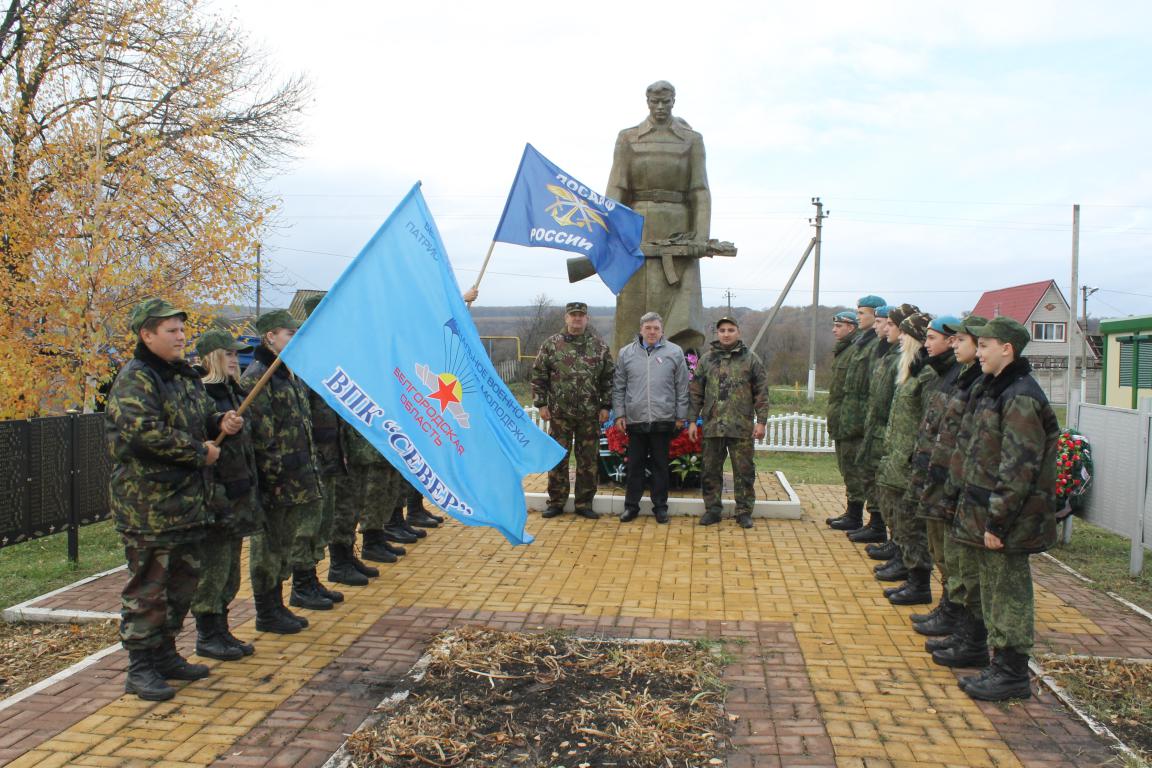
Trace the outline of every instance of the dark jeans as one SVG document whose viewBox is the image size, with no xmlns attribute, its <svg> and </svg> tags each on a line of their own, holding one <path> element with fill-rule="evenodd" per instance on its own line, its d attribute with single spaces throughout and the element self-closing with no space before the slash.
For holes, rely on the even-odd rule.
<svg viewBox="0 0 1152 768">
<path fill-rule="evenodd" d="M 673 434 L 674 423 L 628 425 L 627 471 L 625 503 L 625 510 L 638 511 L 645 480 L 645 467 L 651 474 L 651 498 L 654 512 L 667 509 L 669 478 L 669 449 Z"/>
</svg>

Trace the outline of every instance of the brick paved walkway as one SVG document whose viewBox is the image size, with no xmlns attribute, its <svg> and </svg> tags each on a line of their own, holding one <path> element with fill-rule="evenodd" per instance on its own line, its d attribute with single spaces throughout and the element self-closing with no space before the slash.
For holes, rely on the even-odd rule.
<svg viewBox="0 0 1152 768">
<path fill-rule="evenodd" d="M 152 704 L 121 695 L 126 654 L 116 651 L 78 673 L 19 700 L 0 703 L 0 766 L 321 766 L 420 656 L 429 638 L 442 629 L 463 624 L 483 624 L 519 630 L 558 627 L 615 637 L 740 639 L 727 648 L 737 659 L 726 671 L 729 711 L 739 715 L 730 768 L 790 766 L 1090 766 L 1120 763 L 1106 745 L 1045 690 L 1028 702 L 1004 706 L 971 702 L 955 685 L 956 673 L 932 664 L 906 619 L 913 610 L 890 607 L 870 573 L 871 560 L 822 522 L 842 505 L 842 487 L 800 486 L 803 519 L 761 521 L 748 533 L 731 523 L 703 529 L 684 518 L 663 526 L 646 517 L 625 526 L 610 518 L 592 522 L 570 516 L 529 522 L 535 544 L 512 549 L 497 533 L 453 524 L 434 532 L 366 588 L 345 588 L 348 601 L 334 611 L 309 613 L 313 627 L 296 636 L 259 635 L 253 631 L 250 594 L 244 591 L 233 614 L 241 637 L 256 637 L 257 655 L 236 663 L 211 662 L 212 677 L 182 687 L 174 701 Z M 1073 576 L 1037 558 L 1038 641 L 1045 650 L 1152 657 L 1152 623 L 1078 582 Z M 122 574 L 113 574 L 76 589 L 75 603 L 89 610 L 115 610 Z M 69 600 L 59 595 L 50 599 L 54 608 L 68 608 Z"/>
</svg>

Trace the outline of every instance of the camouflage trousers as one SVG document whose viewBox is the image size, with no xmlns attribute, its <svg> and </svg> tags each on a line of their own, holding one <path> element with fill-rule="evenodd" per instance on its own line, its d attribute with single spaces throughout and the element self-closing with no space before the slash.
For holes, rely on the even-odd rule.
<svg viewBox="0 0 1152 768">
<path fill-rule="evenodd" d="M 755 501 L 754 485 L 756 474 L 754 460 L 754 447 L 752 437 L 707 437 L 703 439 L 701 482 L 705 511 L 722 512 L 723 468 L 726 456 L 730 457 L 733 471 L 735 507 L 735 515 L 752 513 Z"/>
<path fill-rule="evenodd" d="M 238 593 L 241 579 L 241 555 L 243 539 L 228 527 L 210 527 L 202 543 L 200 576 L 191 605 L 193 615 L 222 614 Z"/>
<path fill-rule="evenodd" d="M 321 478 L 323 496 L 320 519 L 312 554 L 313 563 L 318 563 L 325 558 L 328 544 L 332 541 L 332 532 L 337 501 L 337 493 L 336 488 L 339 480 L 343 478 L 343 475 L 329 475 Z"/>
<path fill-rule="evenodd" d="M 949 564 L 945 554 L 948 524 L 944 520 L 933 518 L 921 518 L 925 523 L 927 544 L 931 559 L 940 572 L 943 583 L 947 585 L 950 573 Z"/>
<path fill-rule="evenodd" d="M 576 509 L 591 508 L 597 488 L 597 464 L 599 456 L 599 426 L 596 415 L 583 419 L 565 419 L 553 418 L 549 423 L 549 434 L 566 449 L 564 457 L 548 474 L 548 506 L 563 508 L 567 500 L 570 488 L 569 469 L 569 457 L 574 453 L 576 462 L 574 505 Z"/>
<path fill-rule="evenodd" d="M 263 530 L 253 535 L 250 540 L 250 576 L 254 593 L 263 593 L 275 588 L 291 576 L 293 569 L 305 570 L 314 567 L 317 562 L 312 559 L 322 514 L 322 499 L 294 505 L 271 502 L 265 504 L 265 525 Z"/>
<path fill-rule="evenodd" d="M 1029 555 L 1017 553 L 1007 554 L 990 550 L 973 548 L 977 556 L 983 619 L 988 631 L 987 645 L 994 649 L 1010 649 L 1019 653 L 1031 655 L 1034 639 L 1034 597 Z"/>
<path fill-rule="evenodd" d="M 390 464 L 364 466 L 364 476 L 361 488 L 360 508 L 361 512 L 360 523 L 361 530 L 380 530 L 386 527 L 395 508 L 406 501 L 410 486 L 406 482 L 403 476 Z"/>
<path fill-rule="evenodd" d="M 893 541 L 898 545 L 900 544 L 899 536 L 901 532 L 902 497 L 900 493 L 891 487 L 875 483 L 872 490 L 873 499 L 880 509 L 885 523 L 890 530 Z"/>
<path fill-rule="evenodd" d="M 362 513 L 361 509 L 364 479 L 364 474 L 359 467 L 350 468 L 349 474 L 334 478 L 333 488 L 334 504 L 330 540 L 335 544 L 354 545 L 356 529 Z"/>
<path fill-rule="evenodd" d="M 867 501 L 874 474 L 874 470 L 856 460 L 862 442 L 862 438 L 836 440 L 835 446 L 837 463 L 846 487 L 846 494 L 849 502 L 857 503 L 863 503 Z"/>
<path fill-rule="evenodd" d="M 946 583 L 951 601 L 963 606 L 976 616 L 982 615 L 979 572 L 978 549 L 959 543 L 947 535 L 944 544 L 945 559 L 948 564 L 948 578 Z"/>
<path fill-rule="evenodd" d="M 932 556 L 929 547 L 927 527 L 925 519 L 916 515 L 902 490 L 893 494 L 900 509 L 898 516 L 898 527 L 896 537 L 905 564 L 909 569 L 916 568 L 932 569 L 933 563 Z"/>
<path fill-rule="evenodd" d="M 123 535 L 129 578 L 122 591 L 120 636 L 123 647 L 128 650 L 140 650 L 158 647 L 167 638 L 174 638 L 180 631 L 196 591 L 200 566 L 201 541 L 163 545 Z"/>
<path fill-rule="evenodd" d="M 324 498 L 297 505 L 296 526 L 292 532 L 291 546 L 289 552 L 289 564 L 292 571 L 313 569 L 319 561 L 314 557 L 318 546 L 326 546 L 327 540 L 321 542 L 320 535 L 324 512 Z"/>
</svg>

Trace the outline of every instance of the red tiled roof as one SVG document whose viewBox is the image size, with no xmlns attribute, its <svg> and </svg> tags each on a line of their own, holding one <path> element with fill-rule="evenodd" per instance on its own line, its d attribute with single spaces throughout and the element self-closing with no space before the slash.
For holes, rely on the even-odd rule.
<svg viewBox="0 0 1152 768">
<path fill-rule="evenodd" d="M 1048 280 L 985 292 L 972 311 L 972 314 L 990 319 L 996 316 L 1007 316 L 1025 325 L 1049 286 L 1055 282 L 1050 279 Z"/>
</svg>

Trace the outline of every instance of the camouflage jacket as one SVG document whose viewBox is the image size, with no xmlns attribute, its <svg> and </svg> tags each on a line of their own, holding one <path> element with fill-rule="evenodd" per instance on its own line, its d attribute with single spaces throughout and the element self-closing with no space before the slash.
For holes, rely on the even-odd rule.
<svg viewBox="0 0 1152 768">
<path fill-rule="evenodd" d="M 841 432 L 840 426 L 841 410 L 845 393 L 845 377 L 852 358 L 852 344 L 858 334 L 854 333 L 836 342 L 833 351 L 832 375 L 829 390 L 827 417 L 827 427 L 829 435 L 834 441 L 843 438 L 848 439 Z"/>
<path fill-rule="evenodd" d="M 354 429 L 343 420 L 315 391 L 309 390 L 309 400 L 312 418 L 312 437 L 319 463 L 320 472 L 323 477 L 328 477 L 347 474 L 347 450 L 348 432 Z"/>
<path fill-rule="evenodd" d="M 249 406 L 255 417 L 266 420 L 269 428 L 256 435 L 255 449 L 260 478 L 261 494 L 266 506 L 269 501 L 279 505 L 296 505 L 315 501 L 322 497 L 318 465 L 313 444 L 308 387 L 285 366 L 281 364 Z M 268 348 L 261 346 L 255 350 L 254 359 L 242 375 L 242 383 L 249 392 L 277 357 Z"/>
<path fill-rule="evenodd" d="M 703 415 L 703 437 L 752 438 L 754 419 L 763 425 L 768 415 L 768 389 L 764 367 L 758 356 L 739 340 L 731 349 L 725 349 L 717 342 L 712 342 L 711 349 L 701 357 L 689 387 L 690 400 L 689 420 Z"/>
<path fill-rule="evenodd" d="M 936 372 L 927 362 L 927 355 L 922 353 L 912 364 L 907 379 L 896 387 L 885 437 L 885 454 L 880 464 L 877 481 L 888 488 L 897 490 L 902 493 L 908 488 L 910 477 L 910 465 L 919 426 L 926 404 L 927 392 L 936 376 Z"/>
<path fill-rule="evenodd" d="M 876 344 L 876 350 L 883 352 L 878 356 L 874 355 L 863 439 L 856 460 L 863 466 L 876 468 L 884 455 L 885 445 L 884 437 L 887 430 L 888 420 L 896 387 L 895 382 L 901 346 L 883 341 Z"/>
<path fill-rule="evenodd" d="M 1055 514 L 1056 444 L 1060 431 L 1056 417 L 1041 388 L 1031 374 L 1031 367 L 1025 358 L 1010 363 L 996 378 L 985 376 L 981 391 L 970 399 L 971 430 L 965 447 L 961 480 L 963 484 L 958 500 L 952 531 L 954 538 L 962 543 L 982 546 L 985 530 L 1002 539 L 1005 553 L 1032 553 L 1044 551 L 1055 543 L 1057 535 Z"/>
<path fill-rule="evenodd" d="M 110 497 L 117 530 L 126 535 L 155 541 L 176 542 L 202 536 L 204 527 L 213 520 L 209 506 L 213 492 L 212 471 L 206 464 L 207 449 L 204 443 L 217 435 L 219 420 L 195 369 L 183 360 L 170 363 L 159 358 L 138 342 L 133 358 L 120 371 L 109 391 L 105 414 L 106 434 L 111 458 Z"/>
<path fill-rule="evenodd" d="M 579 335 L 560 333 L 551 336 L 542 344 L 532 368 L 531 383 L 534 404 L 537 408 L 548 406 L 554 419 L 596 417 L 599 409 L 611 409 L 614 365 L 608 345 L 596 335 L 586 332 Z"/>
<path fill-rule="evenodd" d="M 211 508 L 216 522 L 227 526 L 238 535 L 248 535 L 262 529 L 264 517 L 259 498 L 258 473 L 252 434 L 267 426 L 265 422 L 249 411 L 246 415 L 244 426 L 240 433 L 228 436 L 220 443 L 221 455 L 212 468 L 215 487 Z M 205 384 L 205 388 L 214 405 L 217 414 L 239 409 L 245 395 L 238 383 L 230 379 L 221 383 Z"/>
<path fill-rule="evenodd" d="M 850 357 L 846 362 L 844 377 L 843 398 L 840 404 L 838 429 L 840 434 L 840 439 L 851 440 L 863 437 L 865 429 L 871 376 L 874 360 L 873 354 L 878 338 L 874 330 L 870 329 L 857 333 L 849 350 Z"/>
<path fill-rule="evenodd" d="M 952 480 L 952 466 L 957 449 L 960 434 L 965 430 L 964 417 L 970 397 L 981 389 L 977 385 L 983 375 L 978 363 L 971 363 L 959 372 L 941 418 L 935 441 L 932 445 L 926 481 L 919 500 L 917 514 L 921 516 L 947 520 L 952 520 L 959 488 L 958 482 Z M 963 457 L 958 457 L 957 478 L 962 469 Z"/>
<path fill-rule="evenodd" d="M 933 368 L 937 375 L 931 386 L 926 387 L 924 412 L 916 436 L 910 468 L 911 473 L 906 501 L 907 508 L 916 511 L 929 480 L 928 473 L 932 449 L 938 436 L 941 422 L 961 367 L 955 360 L 954 352 L 950 348 L 942 354 L 928 358 L 927 364 Z M 925 512 L 925 516 L 936 516 Z"/>
<path fill-rule="evenodd" d="M 366 467 L 387 465 L 388 461 L 360 432 L 353 428 L 349 428 L 347 435 L 348 463 L 352 472 L 359 471 Z"/>
</svg>

